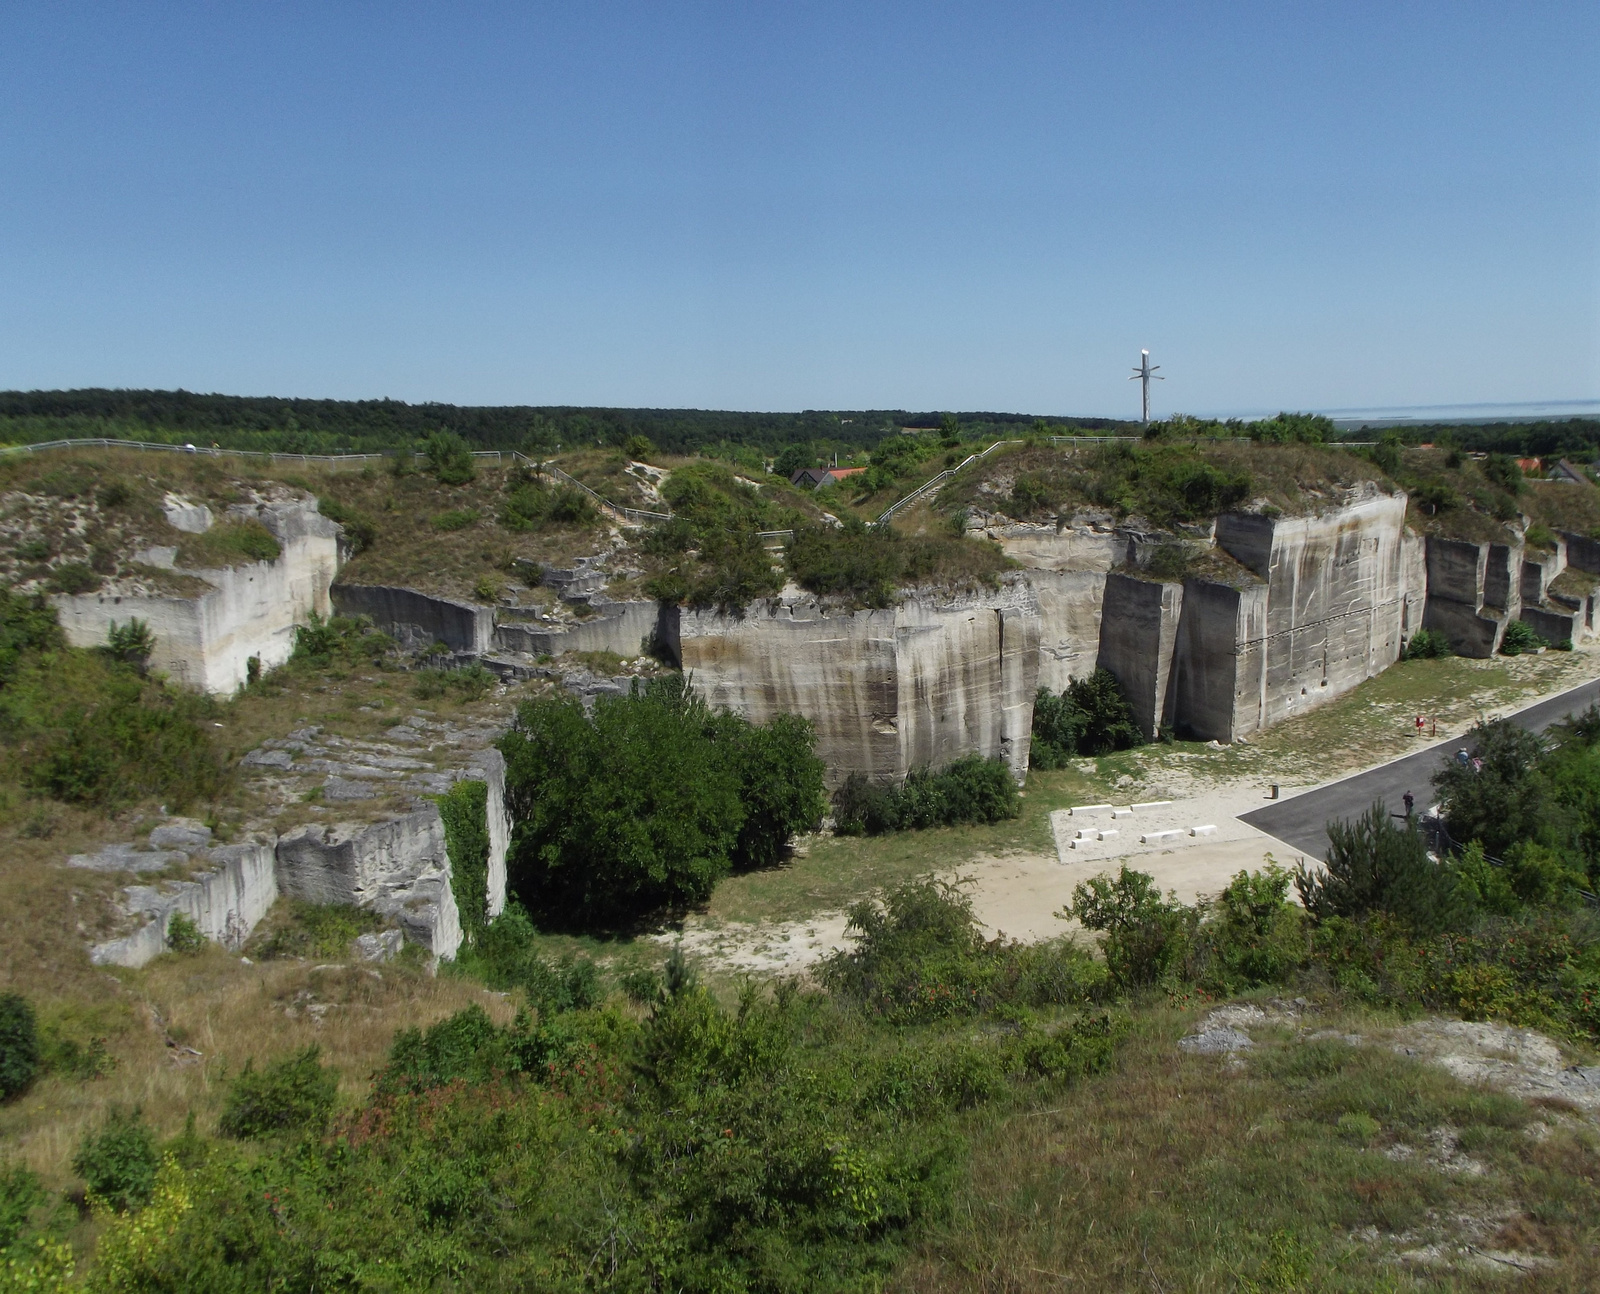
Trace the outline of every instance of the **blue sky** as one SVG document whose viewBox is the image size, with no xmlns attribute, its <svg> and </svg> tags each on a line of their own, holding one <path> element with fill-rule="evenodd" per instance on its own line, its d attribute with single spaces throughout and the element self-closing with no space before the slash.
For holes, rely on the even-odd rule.
<svg viewBox="0 0 1600 1294">
<path fill-rule="evenodd" d="M 5 4 L 0 7 L 0 387 L 133 386 L 283 395 L 767 409 L 891 407 L 1137 415 L 1137 384 L 1123 380 L 1144 345 L 1163 366 L 1156 414 L 1528 401 L 1600 395 L 1600 4 L 1406 4 L 907 4 Z"/>
</svg>

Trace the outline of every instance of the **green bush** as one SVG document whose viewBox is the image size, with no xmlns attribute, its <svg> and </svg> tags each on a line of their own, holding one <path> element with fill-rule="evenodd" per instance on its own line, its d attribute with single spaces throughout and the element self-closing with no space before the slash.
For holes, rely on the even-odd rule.
<svg viewBox="0 0 1600 1294">
<path fill-rule="evenodd" d="M 840 835 L 875 835 L 887 832 L 972 823 L 990 823 L 1017 816 L 1020 810 L 1016 785 L 1004 761 L 971 755 L 952 763 L 943 770 L 914 769 L 899 787 L 870 782 L 862 773 L 851 774 L 833 796 L 835 832 Z"/>
<path fill-rule="evenodd" d="M 864 900 L 850 907 L 847 931 L 856 937 L 855 947 L 832 954 L 819 968 L 818 978 L 832 993 L 901 1024 L 968 1015 L 1000 1006 L 1037 1007 L 1080 1004 L 1098 999 L 1106 987 L 1106 969 L 1068 939 L 1027 946 L 998 938 L 986 941 L 978 929 L 969 897 L 956 885 L 930 878 L 904 883 L 889 890 L 880 901 Z"/>
<path fill-rule="evenodd" d="M 146 668 L 149 657 L 154 652 L 155 641 L 147 623 L 132 617 L 126 624 L 119 626 L 114 620 L 109 623 L 105 652 L 112 660 L 132 667 L 142 674 Z"/>
<path fill-rule="evenodd" d="M 84 562 L 62 563 L 53 568 L 47 584 L 51 591 L 68 595 L 78 595 L 94 592 L 104 583 L 103 577 Z"/>
<path fill-rule="evenodd" d="M 1303 862 L 1297 870 L 1296 884 L 1306 911 L 1318 922 L 1334 917 L 1353 918 L 1384 911 L 1424 935 L 1453 927 L 1466 916 L 1467 908 L 1451 867 L 1431 859 L 1421 837 L 1410 822 L 1394 821 L 1381 801 L 1353 822 L 1328 822 L 1329 851 L 1324 869 L 1308 868 Z"/>
<path fill-rule="evenodd" d="M 204 950 L 209 942 L 194 920 L 182 912 L 174 912 L 168 922 L 165 938 L 168 949 L 180 955 L 192 955 Z"/>
<path fill-rule="evenodd" d="M 429 469 L 442 485 L 461 485 L 471 482 L 476 476 L 474 460 L 469 446 L 455 433 L 442 429 L 429 436 L 423 446 Z"/>
<path fill-rule="evenodd" d="M 36 1175 L 21 1164 L 0 1164 L 0 1261 L 4 1260 L 6 1251 L 13 1245 L 27 1226 L 32 1210 L 47 1202 L 48 1197 Z M 0 1266 L 0 1276 L 4 1276 L 4 1268 Z"/>
<path fill-rule="evenodd" d="M 479 701 L 499 684 L 498 676 L 475 660 L 469 665 L 453 669 L 423 668 L 415 672 L 412 692 L 419 699 L 435 699 L 452 694 L 465 702 Z"/>
<path fill-rule="evenodd" d="M 487 816 L 487 783 L 479 780 L 464 780 L 456 783 L 446 792 L 435 798 L 439 808 L 451 870 L 451 883 L 466 942 L 473 943 L 487 921 L 487 878 L 489 847 Z"/>
<path fill-rule="evenodd" d="M 1452 654 L 1447 636 L 1442 631 L 1419 629 L 1410 638 L 1405 653 L 1405 659 L 1410 660 L 1444 658 Z"/>
<path fill-rule="evenodd" d="M 314 1044 L 257 1072 L 251 1059 L 230 1085 L 219 1126 L 222 1134 L 239 1139 L 250 1139 L 303 1130 L 319 1131 L 330 1117 L 338 1092 L 338 1072 L 321 1064 L 319 1047 Z"/>
<path fill-rule="evenodd" d="M 342 527 L 352 556 L 357 555 L 372 548 L 377 538 L 376 524 L 368 517 L 353 507 L 341 503 L 336 499 L 325 495 L 319 497 L 319 512 Z"/>
<path fill-rule="evenodd" d="M 308 623 L 296 626 L 291 661 L 317 668 L 339 665 L 372 664 L 380 660 L 394 645 L 389 636 L 373 628 L 368 618 L 335 616 L 325 619 L 313 610 L 310 614 Z"/>
<path fill-rule="evenodd" d="M 1173 895 L 1163 898 L 1151 875 L 1131 870 L 1124 863 L 1116 877 L 1096 877 L 1077 885 L 1065 914 L 1076 918 L 1086 929 L 1104 932 L 1103 952 L 1112 980 L 1126 990 L 1181 978 L 1186 970 L 1199 922 L 1199 911 L 1178 903 Z"/>
<path fill-rule="evenodd" d="M 783 717 L 761 729 L 736 716 L 713 713 L 689 690 L 680 675 L 637 684 L 628 698 L 602 698 L 588 717 L 575 699 L 547 698 L 522 704 L 514 727 L 500 743 L 507 760 L 508 801 L 515 824 L 508 867 L 512 886 L 540 918 L 588 924 L 629 920 L 660 907 L 704 901 L 733 866 L 760 866 L 773 860 L 790 835 L 821 818 L 821 765 L 813 753 L 814 733 L 805 722 Z"/>
<path fill-rule="evenodd" d="M 336 958 L 346 956 L 353 941 L 360 935 L 382 928 L 383 919 L 376 914 L 350 905 L 332 904 L 324 905 L 292 900 L 288 907 L 288 920 L 264 939 L 257 954 L 263 960 L 293 957 L 308 958 Z"/>
<path fill-rule="evenodd" d="M 1070 681 L 1066 690 L 1058 696 L 1041 687 L 1035 699 L 1029 766 L 1043 770 L 1061 768 L 1074 756 L 1096 756 L 1144 744 L 1144 738 L 1134 720 L 1131 706 L 1114 675 L 1098 668 L 1085 678 Z"/>
<path fill-rule="evenodd" d="M 1534 651 L 1546 645 L 1545 641 L 1530 624 L 1521 620 L 1514 620 L 1507 625 L 1502 637 L 1500 651 L 1502 655 L 1513 656 Z"/>
<path fill-rule="evenodd" d="M 138 1207 L 149 1201 L 160 1162 L 153 1134 L 136 1107 L 130 1111 L 114 1109 L 100 1128 L 85 1137 L 72 1162 L 73 1171 L 85 1180 L 89 1197 L 122 1212 Z"/>
<path fill-rule="evenodd" d="M 1304 911 L 1286 899 L 1292 874 L 1272 862 L 1263 870 L 1257 873 L 1239 872 L 1206 911 L 1199 929 L 1201 955 L 1205 960 L 1200 977 L 1206 985 L 1226 994 L 1255 986 L 1287 982 L 1308 958 Z"/>
<path fill-rule="evenodd" d="M 191 569 L 215 569 L 232 567 L 240 564 L 275 561 L 281 554 L 280 543 L 263 524 L 256 520 L 230 521 L 219 522 L 201 534 L 183 534 L 179 540 L 176 561 L 180 567 Z"/>
<path fill-rule="evenodd" d="M 40 1047 L 35 1013 L 30 1003 L 18 993 L 0 993 L 0 1100 L 10 1100 L 27 1091 L 40 1070 Z"/>
</svg>

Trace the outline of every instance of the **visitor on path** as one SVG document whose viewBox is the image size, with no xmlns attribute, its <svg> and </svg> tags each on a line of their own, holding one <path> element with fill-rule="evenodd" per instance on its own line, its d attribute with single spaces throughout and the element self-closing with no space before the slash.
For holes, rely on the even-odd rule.
<svg viewBox="0 0 1600 1294">
<path fill-rule="evenodd" d="M 1425 721 L 1423 716 L 1419 714 L 1415 717 L 1415 723 L 1416 735 L 1419 737 L 1423 736 L 1425 725 Z"/>
<path fill-rule="evenodd" d="M 1458 750 L 1456 757 L 1459 764 L 1463 767 L 1468 766 L 1471 762 L 1471 758 L 1468 751 L 1465 748 Z"/>
<path fill-rule="evenodd" d="M 1408 790 L 1402 797 L 1404 808 L 1405 816 L 1408 820 L 1413 816 L 1414 804 L 1414 795 Z"/>
</svg>

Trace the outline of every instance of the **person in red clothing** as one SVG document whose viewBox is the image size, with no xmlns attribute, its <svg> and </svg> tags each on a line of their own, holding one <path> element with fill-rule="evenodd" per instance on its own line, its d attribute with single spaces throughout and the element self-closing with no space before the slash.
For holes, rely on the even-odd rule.
<svg viewBox="0 0 1600 1294">
<path fill-rule="evenodd" d="M 1425 725 L 1424 717 L 1419 714 L 1415 717 L 1415 725 L 1416 733 L 1420 738 L 1423 734 Z"/>
</svg>

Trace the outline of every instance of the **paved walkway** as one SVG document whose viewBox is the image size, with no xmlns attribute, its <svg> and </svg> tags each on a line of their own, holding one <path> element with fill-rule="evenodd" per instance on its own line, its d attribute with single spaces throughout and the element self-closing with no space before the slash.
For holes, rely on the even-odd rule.
<svg viewBox="0 0 1600 1294">
<path fill-rule="evenodd" d="M 1414 795 L 1418 811 L 1433 803 L 1432 775 L 1468 742 L 1460 735 L 1366 771 L 1239 815 L 1241 820 L 1320 861 L 1326 858 L 1327 843 L 1326 822 L 1357 817 L 1378 800 L 1383 800 L 1392 812 L 1399 812 L 1403 795 L 1409 790 Z M 1534 731 L 1542 731 L 1600 701 L 1600 679 L 1595 679 L 1506 716 L 1512 721 Z"/>
</svg>

